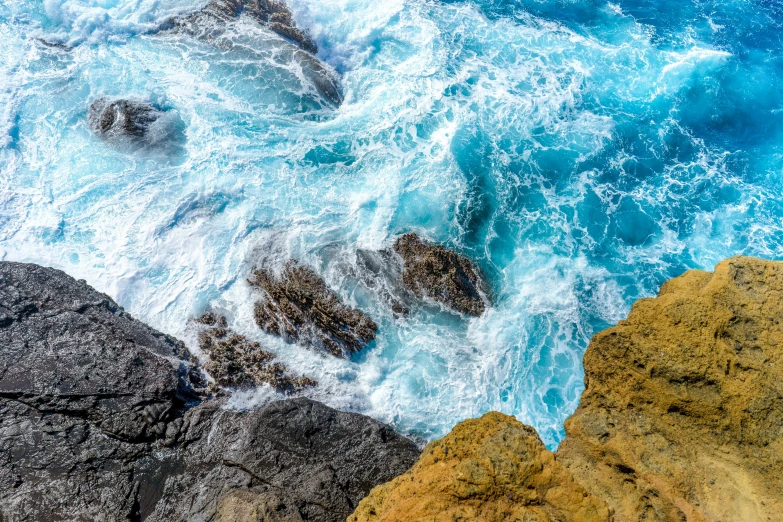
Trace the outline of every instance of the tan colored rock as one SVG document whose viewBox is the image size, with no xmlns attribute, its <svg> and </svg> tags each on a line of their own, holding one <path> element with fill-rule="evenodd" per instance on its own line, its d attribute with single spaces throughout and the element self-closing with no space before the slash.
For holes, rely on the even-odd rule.
<svg viewBox="0 0 783 522">
<path fill-rule="evenodd" d="M 608 511 L 603 502 L 591 496 L 573 480 L 564 468 L 556 462 L 552 453 L 546 449 L 533 428 L 522 424 L 512 417 L 492 411 L 479 419 L 468 420 L 459 424 L 444 438 L 428 445 L 419 460 L 410 471 L 384 485 L 376 487 L 359 505 L 356 511 L 348 520 L 352 522 L 369 521 L 421 520 L 436 521 L 516 521 L 543 522 L 551 520 L 587 522 L 608 520 Z"/>
<path fill-rule="evenodd" d="M 566 423 L 566 437 L 556 456 L 585 487 L 615 509 L 615 520 L 698 521 L 746 522 L 783 520 L 783 324 L 783 263 L 740 257 L 722 261 L 713 272 L 691 271 L 664 284 L 658 297 L 636 302 L 627 320 L 594 336 L 584 358 L 586 388 L 577 411 Z"/>
<path fill-rule="evenodd" d="M 509 417 L 494 413 L 458 424 L 448 436 L 431 444 L 411 471 L 375 489 L 359 505 L 349 521 L 446 520 L 574 520 L 726 522 L 783 522 L 783 267 L 783 263 L 739 257 L 722 261 L 713 272 L 691 271 L 662 285 L 659 297 L 637 301 L 627 320 L 594 336 L 584 358 L 586 388 L 577 411 L 566 423 L 566 437 L 555 457 L 542 446 L 534 431 Z"/>
</svg>

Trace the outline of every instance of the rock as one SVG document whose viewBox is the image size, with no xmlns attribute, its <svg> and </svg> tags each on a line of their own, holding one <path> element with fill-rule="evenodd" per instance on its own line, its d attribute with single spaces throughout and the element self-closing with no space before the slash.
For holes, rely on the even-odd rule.
<svg viewBox="0 0 783 522">
<path fill-rule="evenodd" d="M 249 280 L 252 286 L 263 291 L 265 298 L 256 303 L 254 312 L 256 323 L 269 334 L 279 335 L 289 342 L 299 342 L 321 348 L 336 356 L 359 351 L 375 338 L 378 327 L 371 319 L 360 311 L 345 305 L 314 271 L 291 261 L 285 265 L 279 277 L 268 270 L 256 269 Z"/>
<path fill-rule="evenodd" d="M 719 262 L 714 273 L 691 271 L 662 285 L 658 298 L 637 300 L 626 321 L 595 335 L 584 357 L 586 387 L 577 410 L 566 423 L 567 436 L 556 456 L 590 492 L 601 497 L 616 513 L 616 519 L 715 521 L 779 521 L 783 512 L 783 306 L 783 263 L 740 257 Z"/>
<path fill-rule="evenodd" d="M 445 437 L 428 445 L 412 469 L 388 483 L 377 487 L 360 503 L 348 522 L 407 520 L 478 520 L 486 522 L 519 521 L 562 521 L 597 522 L 607 520 L 609 513 L 606 505 L 575 482 L 550 451 L 546 449 L 533 428 L 523 425 L 514 418 L 492 411 L 479 419 L 468 420 L 459 424 Z"/>
<path fill-rule="evenodd" d="M 177 147 L 185 140 L 179 125 L 179 121 L 175 114 L 170 114 L 145 101 L 132 99 L 111 99 L 102 97 L 95 100 L 90 104 L 88 112 L 88 120 L 91 130 L 98 136 L 112 143 L 134 147 L 167 148 L 172 146 Z"/>
<path fill-rule="evenodd" d="M 585 388 L 578 409 L 566 423 L 566 437 L 552 460 L 544 449 L 535 450 L 533 431 L 510 418 L 494 414 L 458 425 L 446 438 L 430 445 L 410 472 L 376 489 L 362 501 L 350 520 L 410 520 L 422 513 L 429 520 L 453 520 L 435 513 L 461 514 L 466 520 L 518 508 L 507 520 L 629 520 L 711 522 L 719 521 L 766 522 L 781 520 L 783 509 L 783 272 L 783 263 L 737 256 L 719 263 L 713 273 L 692 270 L 664 284 L 657 298 L 638 300 L 626 320 L 594 336 L 584 356 Z M 501 499 L 510 484 L 528 490 L 529 498 L 520 493 L 509 508 Z M 484 438 L 484 431 L 497 424 L 495 435 Z"/>
<path fill-rule="evenodd" d="M 455 311 L 472 316 L 480 316 L 484 311 L 488 302 L 486 284 L 480 271 L 470 260 L 440 245 L 435 245 L 423 240 L 416 233 L 409 233 L 397 238 L 393 249 L 403 258 L 403 283 L 418 296 L 427 297 Z"/>
<path fill-rule="evenodd" d="M 342 521 L 371 487 L 406 470 L 419 454 L 414 444 L 384 425 L 361 415 L 339 412 L 305 398 L 272 403 L 259 410 L 245 412 L 227 411 L 220 400 L 207 398 L 198 369 L 182 343 L 133 319 L 108 297 L 57 270 L 26 264 L 0 262 L 0 513 L 4 522 L 35 520 L 98 520 L 203 521 L 227 518 L 236 512 L 263 513 L 263 509 L 292 520 Z M 215 328 L 224 327 L 219 315 L 203 319 Z"/>
<path fill-rule="evenodd" d="M 244 14 L 282 38 L 288 49 L 284 46 L 277 46 L 273 50 L 276 62 L 283 64 L 287 62 L 295 62 L 304 77 L 308 79 L 323 98 L 333 105 L 338 106 L 342 103 L 343 97 L 339 77 L 334 70 L 316 58 L 317 46 L 308 33 L 299 29 L 294 22 L 291 12 L 285 3 L 272 0 L 213 0 L 205 8 L 200 11 L 175 18 L 167 23 L 164 28 L 182 32 L 211 42 L 226 50 L 235 48 L 232 39 L 224 36 L 226 26 Z"/>
<path fill-rule="evenodd" d="M 203 329 L 199 332 L 199 343 L 201 351 L 210 358 L 203 367 L 215 380 L 218 385 L 228 387 L 245 388 L 268 384 L 278 391 L 288 394 L 293 394 L 317 385 L 316 381 L 304 376 L 292 376 L 281 362 L 272 362 L 275 357 L 272 353 L 262 349 L 260 344 L 227 329 L 225 317 L 208 312 L 197 319 L 197 322 L 212 327 Z"/>
<path fill-rule="evenodd" d="M 209 434 L 187 448 L 184 471 L 168 480 L 152 521 L 184 521 L 221 520 L 254 520 L 244 516 L 274 513 L 281 520 L 343 521 L 373 486 L 406 471 L 420 453 L 412 442 L 394 433 L 389 427 L 361 415 L 339 412 L 309 399 L 298 398 L 273 403 L 260 410 L 245 413 L 222 411 L 210 414 L 204 407 L 198 414 L 214 420 L 207 423 Z"/>
</svg>

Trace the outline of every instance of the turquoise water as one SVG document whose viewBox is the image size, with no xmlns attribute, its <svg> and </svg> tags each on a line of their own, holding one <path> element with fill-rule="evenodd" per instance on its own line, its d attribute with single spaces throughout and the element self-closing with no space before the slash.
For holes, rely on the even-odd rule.
<svg viewBox="0 0 783 522">
<path fill-rule="evenodd" d="M 523 1 L 451 2 L 343 0 L 290 0 L 298 24 L 309 29 L 320 48 L 319 57 L 340 74 L 345 102 L 337 109 L 322 101 L 292 63 L 279 59 L 277 37 L 243 19 L 224 37 L 238 45 L 227 46 L 155 31 L 166 17 L 201 7 L 199 1 L 109 0 L 2 0 L 0 16 L 0 257 L 56 266 L 106 292 L 136 316 L 195 345 L 189 318 L 212 306 L 224 311 L 235 329 L 262 342 L 289 366 L 320 381 L 312 396 L 334 406 L 369 414 L 426 440 L 443 435 L 458 421 L 493 409 L 506 412 L 537 428 L 548 445 L 556 445 L 582 391 L 581 357 L 592 334 L 624 318 L 636 298 L 654 295 L 663 281 L 690 268 L 711 269 L 719 259 L 738 254 L 783 258 L 783 3 L 746 0 Z M 381 327 L 377 341 L 350 361 L 331 358 L 262 334 L 251 321 L 253 296 L 244 281 L 250 267 L 261 258 L 283 260 L 294 257 L 312 265 L 344 299 L 369 313 Z M 398 234 L 413 230 L 456 248 L 474 258 L 488 275 L 496 305 L 480 318 L 468 319 L 425 307 L 400 320 L 355 276 L 356 250 L 387 248 Z M 86 122 L 88 102 L 100 96 L 135 96 L 175 111 L 182 121 L 184 140 L 171 150 L 122 151 L 92 136 Z M 269 389 L 236 393 L 231 404 L 245 408 L 275 397 Z M 43 45 L 38 38 L 72 47 L 70 51 Z"/>
</svg>

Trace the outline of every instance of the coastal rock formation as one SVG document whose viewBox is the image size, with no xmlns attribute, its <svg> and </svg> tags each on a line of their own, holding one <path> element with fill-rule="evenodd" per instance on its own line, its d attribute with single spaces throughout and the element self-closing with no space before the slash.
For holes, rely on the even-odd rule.
<svg viewBox="0 0 783 522">
<path fill-rule="evenodd" d="M 585 388 L 579 408 L 566 423 L 566 437 L 554 457 L 537 444 L 533 430 L 497 413 L 459 424 L 446 438 L 431 444 L 411 471 L 376 489 L 360 503 L 351 521 L 452 520 L 451 514 L 474 520 L 488 513 L 508 513 L 505 520 L 577 520 L 727 522 L 775 522 L 783 520 L 783 311 L 783 263 L 740 257 L 719 262 L 714 273 L 693 270 L 664 284 L 657 298 L 638 300 L 626 320 L 594 336 L 584 356 Z"/>
<path fill-rule="evenodd" d="M 239 412 L 224 409 L 222 401 L 207 397 L 200 374 L 183 344 L 133 319 L 108 297 L 57 270 L 26 264 L 0 262 L 0 521 L 45 520 L 120 520 L 189 521 L 232 520 L 232 513 L 259 513 L 268 520 L 285 513 L 293 520 L 342 521 L 371 487 L 404 472 L 419 454 L 414 444 L 380 423 L 358 414 L 338 412 L 312 400 L 301 398 L 272 403 L 257 411 Z"/>
<path fill-rule="evenodd" d="M 233 38 L 225 36 L 226 29 L 231 22 L 245 15 L 282 38 L 278 45 L 272 46 L 276 61 L 280 63 L 295 62 L 301 72 L 312 84 L 321 95 L 332 104 L 338 106 L 342 103 L 343 97 L 339 78 L 335 71 L 316 58 L 317 46 L 308 33 L 299 29 L 294 22 L 291 12 L 284 2 L 272 0 L 213 0 L 201 11 L 174 18 L 163 29 L 171 29 L 211 42 L 223 49 L 228 50 L 235 48 Z M 249 42 L 243 42 L 242 48 L 246 50 Z"/>
<path fill-rule="evenodd" d="M 267 269 L 256 269 L 248 281 L 252 286 L 263 291 L 265 298 L 255 304 L 254 314 L 257 325 L 268 333 L 280 336 L 290 342 L 299 342 L 321 348 L 338 357 L 361 350 L 374 339 L 378 328 L 375 322 L 360 311 L 344 304 L 340 299 L 313 270 L 291 261 L 284 266 L 279 277 Z"/>
<path fill-rule="evenodd" d="M 725 260 L 717 265 L 714 273 L 691 271 L 662 285 L 658 298 L 637 300 L 626 320 L 594 336 L 584 358 L 586 388 L 578 409 L 566 423 L 566 437 L 556 456 L 583 486 L 607 502 L 620 520 L 743 521 L 780 521 L 783 515 L 783 263 L 742 257 Z"/>
<path fill-rule="evenodd" d="M 413 468 L 403 475 L 373 490 L 370 496 L 363 500 L 348 521 L 437 520 L 478 520 L 486 522 L 521 521 L 599 522 L 607 520 L 609 512 L 605 504 L 578 485 L 545 447 L 534 430 L 511 417 L 492 411 L 479 419 L 468 420 L 459 424 L 445 437 L 428 445 Z"/>
<path fill-rule="evenodd" d="M 404 265 L 402 278 L 405 286 L 418 296 L 427 297 L 455 311 L 472 316 L 480 316 L 484 311 L 488 302 L 486 284 L 478 268 L 469 259 L 439 245 L 423 240 L 415 233 L 408 233 L 398 238 L 394 245 L 394 251 L 402 257 Z"/>
<path fill-rule="evenodd" d="M 210 358 L 202 367 L 220 386 L 244 388 L 267 384 L 279 391 L 289 395 L 317 385 L 316 381 L 305 376 L 293 376 L 282 363 L 273 361 L 275 357 L 272 353 L 262 349 L 260 343 L 252 341 L 228 329 L 225 317 L 208 312 L 195 321 L 204 326 L 199 333 L 199 348 Z"/>
<path fill-rule="evenodd" d="M 178 127 L 178 118 L 174 115 L 160 109 L 146 101 L 131 99 L 110 99 L 102 96 L 91 103 L 88 110 L 88 121 L 91 129 L 96 135 L 109 142 L 116 144 L 134 147 L 169 148 L 177 145 L 185 139 Z"/>
</svg>

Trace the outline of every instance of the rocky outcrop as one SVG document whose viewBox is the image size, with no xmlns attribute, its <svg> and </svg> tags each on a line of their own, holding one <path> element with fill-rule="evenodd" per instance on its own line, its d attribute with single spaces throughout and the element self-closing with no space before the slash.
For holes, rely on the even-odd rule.
<svg viewBox="0 0 783 522">
<path fill-rule="evenodd" d="M 220 387 L 245 388 L 268 384 L 278 391 L 288 394 L 298 393 L 304 389 L 317 385 L 316 381 L 308 377 L 292 375 L 282 363 L 274 361 L 274 354 L 263 349 L 259 343 L 251 340 L 228 329 L 225 317 L 209 312 L 199 317 L 196 322 L 202 326 L 199 335 L 199 347 L 208 358 L 203 367 Z"/>
<path fill-rule="evenodd" d="M 127 99 L 111 99 L 102 97 L 95 100 L 90 104 L 88 112 L 88 122 L 92 131 L 99 137 L 113 144 L 131 147 L 168 148 L 179 145 L 184 139 L 176 116 L 160 109 L 152 104 L 143 100 Z"/>
<path fill-rule="evenodd" d="M 458 425 L 445 439 L 431 444 L 411 471 L 375 490 L 361 502 L 351 520 L 428 520 L 481 519 L 485 513 L 507 513 L 506 520 L 722 521 L 771 522 L 783 520 L 783 291 L 783 263 L 740 257 L 720 262 L 713 273 L 691 271 L 664 284 L 658 297 L 635 302 L 628 319 L 594 336 L 584 356 L 585 388 L 579 407 L 566 424 L 566 437 L 554 456 L 536 444 L 535 432 L 510 418 L 494 414 Z"/>
<path fill-rule="evenodd" d="M 472 316 L 480 316 L 484 311 L 488 302 L 486 284 L 480 271 L 470 260 L 442 246 L 423 240 L 413 232 L 398 237 L 394 245 L 394 251 L 401 256 L 403 263 L 402 279 L 406 287 L 419 297 L 427 297 L 455 311 Z"/>
<path fill-rule="evenodd" d="M 338 106 L 342 103 L 343 97 L 339 77 L 336 72 L 322 62 L 315 56 L 318 50 L 316 45 L 308 33 L 298 28 L 287 5 L 283 1 L 269 0 L 213 0 L 200 11 L 175 18 L 167 23 L 163 28 L 190 35 L 213 43 L 226 50 L 235 48 L 233 38 L 225 38 L 225 31 L 229 25 L 243 14 L 282 38 L 274 48 L 275 61 L 279 63 L 294 62 L 323 98 L 333 105 Z M 248 42 L 242 42 L 241 48 L 246 49 Z"/>
<path fill-rule="evenodd" d="M 335 411 L 317 402 L 301 398 L 272 403 L 257 411 L 239 412 L 224 409 L 221 400 L 207 397 L 200 373 L 183 344 L 135 320 L 107 296 L 57 270 L 32 265 L 4 262 L 0 264 L 0 517 L 4 522 L 28 520 L 118 520 L 189 521 L 231 520 L 232 513 L 258 513 L 266 521 L 287 514 L 287 520 L 342 521 L 371 487 L 406 470 L 419 454 L 414 444 L 384 425 L 361 415 Z"/>
<path fill-rule="evenodd" d="M 300 48 L 312 54 L 316 54 L 319 49 L 307 33 L 300 30 L 296 25 L 289 9 L 284 2 L 271 0 L 212 0 L 197 16 L 213 18 L 224 21 L 229 21 L 245 14 L 260 24 L 266 26 L 272 31 L 296 44 Z"/>
<path fill-rule="evenodd" d="M 315 272 L 309 268 L 291 261 L 286 263 L 279 275 L 265 269 L 256 269 L 249 280 L 250 285 L 263 292 L 263 298 L 255 304 L 254 314 L 257 325 L 268 333 L 281 336 L 288 342 L 297 342 L 321 348 L 338 357 L 359 351 L 375 338 L 378 327 L 373 320 L 360 311 L 344 304 Z"/>
<path fill-rule="evenodd" d="M 428 445 L 413 469 L 389 483 L 375 488 L 369 497 L 361 502 L 348 522 L 407 520 L 473 520 L 489 522 L 518 521 L 563 521 L 598 522 L 608 519 L 608 510 L 605 504 L 578 485 L 545 447 L 534 430 L 511 417 L 492 411 L 479 419 L 468 420 L 457 425 L 449 435 Z"/>
</svg>

